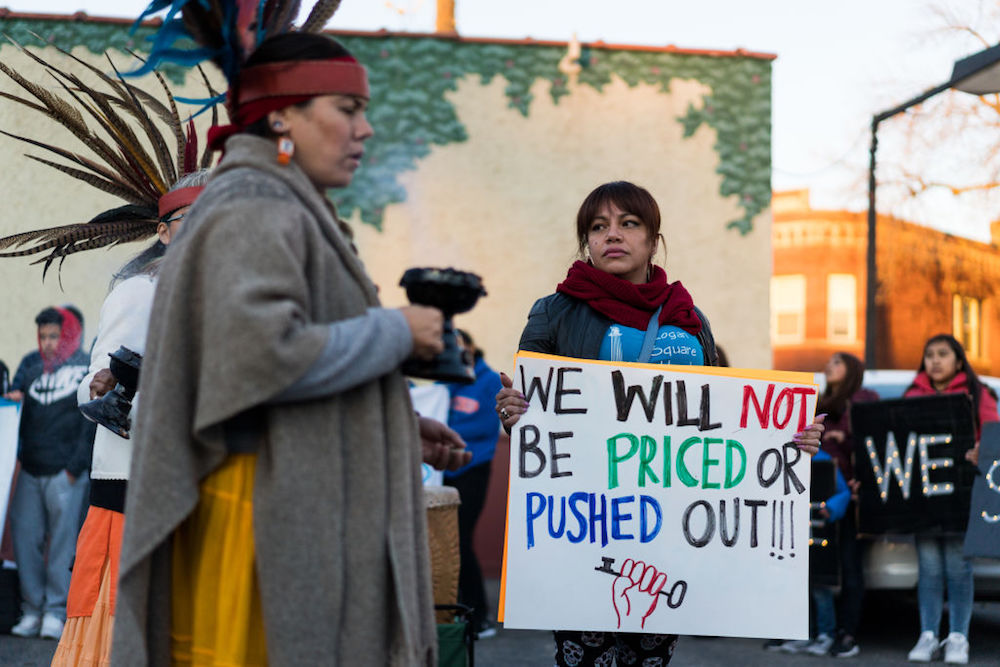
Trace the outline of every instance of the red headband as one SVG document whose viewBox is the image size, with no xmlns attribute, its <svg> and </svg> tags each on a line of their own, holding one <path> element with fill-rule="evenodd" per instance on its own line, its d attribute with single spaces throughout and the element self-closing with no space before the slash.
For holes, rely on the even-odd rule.
<svg viewBox="0 0 1000 667">
<path fill-rule="evenodd" d="M 159 215 L 161 219 L 165 217 L 169 214 L 183 207 L 191 205 L 204 188 L 204 186 L 193 186 L 173 190 L 161 196 L 158 203 Z"/>
<path fill-rule="evenodd" d="M 233 121 L 232 125 L 211 127 L 208 136 L 209 145 L 214 150 L 221 150 L 228 137 L 243 131 L 250 125 L 265 117 L 268 113 L 301 103 L 319 95 L 336 94 L 351 95 L 368 99 L 370 95 L 366 70 L 351 56 L 323 60 L 289 61 L 247 67 L 240 73 L 234 99 L 230 99 Z"/>
<path fill-rule="evenodd" d="M 370 95 L 366 69 L 352 58 L 341 59 L 278 62 L 249 67 L 240 72 L 236 103 L 237 108 L 261 98 L 305 95 L 310 96 L 329 94 L 341 94 L 361 97 L 368 99 Z"/>
</svg>

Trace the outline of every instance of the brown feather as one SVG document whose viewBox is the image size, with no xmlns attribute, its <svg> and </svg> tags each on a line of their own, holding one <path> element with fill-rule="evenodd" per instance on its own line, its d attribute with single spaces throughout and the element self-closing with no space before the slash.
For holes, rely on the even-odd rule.
<svg viewBox="0 0 1000 667">
<path fill-rule="evenodd" d="M 326 24 L 333 16 L 341 4 L 341 0 L 319 0 L 313 7 L 308 17 L 299 30 L 305 32 L 320 32 Z"/>
<path fill-rule="evenodd" d="M 79 131 L 85 131 L 86 125 L 82 115 L 70 105 L 44 88 L 35 84 L 0 62 L 0 70 L 37 99 L 45 106 L 49 115 L 58 120 L 75 133 Z"/>
<path fill-rule="evenodd" d="M 72 121 L 72 119 L 61 114 L 56 110 L 50 109 L 48 115 L 72 132 L 77 138 L 91 149 L 115 171 L 121 172 L 127 165 L 110 146 L 96 135 L 87 127 L 85 121 L 82 125 Z M 80 97 L 61 82 L 60 85 L 83 107 L 87 106 Z M 0 63 L 0 70 L 9 75 L 11 72 Z M 10 77 L 17 82 L 24 81 L 22 76 Z M 51 146 L 43 145 L 43 147 L 53 150 Z M 24 88 L 31 92 L 31 85 Z"/>
<path fill-rule="evenodd" d="M 147 202 L 147 198 L 119 183 L 106 179 L 87 171 L 75 169 L 71 167 L 30 155 L 26 155 L 28 158 L 49 166 L 86 183 L 100 190 L 133 204 L 141 205 Z"/>
<path fill-rule="evenodd" d="M 198 168 L 202 169 L 210 169 L 214 156 L 214 152 L 207 142 Z M 197 69 L 202 78 L 204 84 L 206 88 L 209 99 L 216 97 L 217 93 L 214 89 L 205 72 L 201 65 L 197 65 Z M 211 108 L 211 127 L 219 126 L 219 107 L 224 105 L 215 104 Z"/>
<path fill-rule="evenodd" d="M 103 159 L 132 180 L 139 189 L 147 189 L 154 198 L 166 190 L 155 186 L 155 180 L 151 178 L 147 167 L 151 160 L 132 130 L 121 116 L 115 112 L 111 105 L 75 75 L 55 68 L 50 68 L 49 73 L 98 123 L 106 133 L 114 139 L 119 148 L 120 153 L 116 154 L 109 146 L 102 154 Z M 92 140 L 97 146 L 104 143 L 94 134 Z M 91 100 L 93 105 L 75 92 L 74 88 Z M 105 149 L 106 143 L 100 147 Z"/>
<path fill-rule="evenodd" d="M 114 182 L 119 182 L 126 187 L 131 187 L 117 173 L 89 159 L 58 147 L 0 130 L 0 134 L 10 137 L 51 152 L 94 172 L 98 175 Z M 134 189 L 137 194 L 141 191 L 137 189 Z"/>
<path fill-rule="evenodd" d="M 134 220 L 97 223 L 79 223 L 30 232 L 21 233 L 0 239 L 0 249 L 23 246 L 28 243 L 37 243 L 34 247 L 0 253 L 0 257 L 17 257 L 34 255 L 54 248 L 53 254 L 64 253 L 64 248 L 76 248 L 85 243 L 101 243 L 105 245 L 116 242 L 119 238 L 135 238 L 154 236 L 159 221 L 155 219 L 148 220 Z"/>
<path fill-rule="evenodd" d="M 183 128 L 183 124 L 180 118 L 174 97 L 163 76 L 158 72 L 154 71 L 154 74 L 167 96 L 171 118 L 169 126 L 174 136 L 176 145 L 175 147 L 177 168 L 179 173 L 183 164 L 184 158 L 185 138 Z"/>
<path fill-rule="evenodd" d="M 156 197 L 168 189 L 161 176 L 152 165 L 152 158 L 141 144 L 130 126 L 121 115 L 116 112 L 113 107 L 88 87 L 77 77 L 69 73 L 61 73 L 66 80 L 84 92 L 94 103 L 96 109 L 87 104 L 86 107 L 103 128 L 117 143 L 126 162 L 138 169 L 147 185 L 151 185 Z"/>
<path fill-rule="evenodd" d="M 178 179 L 178 171 L 161 132 L 155 125 L 145 108 L 133 91 L 131 86 L 126 85 L 119 71 L 109 56 L 105 54 L 108 60 L 122 84 L 128 97 L 124 102 L 130 102 L 125 107 L 139 122 L 154 149 L 154 153 L 160 166 L 160 173 L 164 182 L 164 192 L 169 189 L 170 185 Z"/>
<path fill-rule="evenodd" d="M 117 78 L 109 76 L 98 68 L 75 56 L 71 52 L 55 47 L 62 53 L 85 67 L 97 76 L 117 93 L 117 97 L 91 89 L 79 90 L 85 94 L 92 95 L 97 94 L 103 96 L 109 103 L 122 108 L 139 121 L 154 148 L 166 181 L 172 182 L 178 178 L 161 132 L 153 124 L 139 98 L 141 93 L 143 101 L 151 105 L 159 105 L 159 110 L 155 106 L 152 110 L 162 116 L 159 111 L 165 111 L 165 107 L 149 94 L 123 80 L 119 72 L 108 54 L 104 53 Z M 24 49 L 31 57 L 68 80 L 75 79 L 58 68 Z"/>
<path fill-rule="evenodd" d="M 0 257 L 40 256 L 34 263 L 43 263 L 43 278 L 56 259 L 60 268 L 66 257 L 90 249 L 112 246 L 154 236 L 158 223 L 156 207 L 158 199 L 178 177 L 183 169 L 185 139 L 179 113 L 171 90 L 161 75 L 155 75 L 166 96 L 166 104 L 152 94 L 125 80 L 109 56 L 113 76 L 61 49 L 61 53 L 81 65 L 103 85 L 91 86 L 74 72 L 60 68 L 16 43 L 17 48 L 41 65 L 65 93 L 31 82 L 0 61 L 0 71 L 27 93 L 24 97 L 2 91 L 0 96 L 34 112 L 42 113 L 65 127 L 97 157 L 92 159 L 52 144 L 0 130 L 0 134 L 26 143 L 58 156 L 62 161 L 27 155 L 31 159 L 125 201 L 130 205 L 104 212 L 90 222 L 27 232 L 0 239 Z M 169 145 L 168 135 L 159 121 L 172 133 L 177 144 L 176 154 Z M 207 11 L 218 19 L 217 7 L 210 7 Z M 202 72 L 207 88 L 212 88 Z"/>
<path fill-rule="evenodd" d="M 36 104 L 28 100 L 12 94 L 0 91 L 0 97 L 6 98 L 18 103 L 31 109 L 45 114 L 49 113 L 47 108 L 41 105 Z"/>
<path fill-rule="evenodd" d="M 60 246 L 54 249 L 50 254 L 31 263 L 32 265 L 39 264 L 44 262 L 42 279 L 44 280 L 52 263 L 58 258 L 60 262 L 58 266 L 60 287 L 62 287 L 61 278 L 61 272 L 62 264 L 68 256 L 78 252 L 130 242 L 150 237 L 155 233 L 155 226 L 154 231 L 148 233 L 144 231 L 140 232 L 125 233 L 76 243 L 68 246 Z"/>
<path fill-rule="evenodd" d="M 130 201 L 137 197 L 143 197 L 143 204 L 149 199 L 143 196 L 142 191 L 125 182 L 117 173 L 106 168 L 93 161 L 63 149 L 31 139 L 0 130 L 0 134 L 13 138 L 49 151 L 79 165 L 112 182 L 117 182 L 134 193 Z"/>
<path fill-rule="evenodd" d="M 267 3 L 264 14 L 259 20 L 263 20 L 264 32 L 264 38 L 288 32 L 291 28 L 292 23 L 298 14 L 301 6 L 300 0 L 279 0 Z"/>
</svg>

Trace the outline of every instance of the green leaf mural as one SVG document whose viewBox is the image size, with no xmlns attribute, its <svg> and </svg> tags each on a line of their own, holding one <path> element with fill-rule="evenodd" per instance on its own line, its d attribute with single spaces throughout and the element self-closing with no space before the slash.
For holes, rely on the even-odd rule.
<svg viewBox="0 0 1000 667">
<path fill-rule="evenodd" d="M 357 210 L 362 221 L 380 229 L 386 206 L 406 201 L 406 191 L 397 178 L 403 171 L 415 169 L 419 160 L 429 154 L 431 146 L 467 141 L 467 132 L 444 94 L 455 90 L 458 79 L 472 74 L 488 84 L 496 75 L 505 78 L 508 106 L 527 116 L 531 113 L 532 87 L 539 79 L 548 83 L 548 92 L 555 103 L 571 92 L 557 65 L 566 52 L 564 47 L 516 43 L 474 43 L 428 37 L 351 35 L 338 38 L 369 68 L 372 97 L 369 119 L 379 132 L 366 153 L 364 169 L 360 170 L 349 188 L 336 192 L 339 212 L 349 217 Z M 744 234 L 752 230 L 754 218 L 770 204 L 771 64 L 768 60 L 746 56 L 719 56 L 583 47 L 579 82 L 600 91 L 616 74 L 630 86 L 649 83 L 667 94 L 672 79 L 696 80 L 712 90 L 676 120 L 689 138 L 704 124 L 715 131 L 721 196 L 736 197 L 744 215 L 727 226 Z M 25 44 L 38 44 L 32 32 L 66 49 L 82 45 L 96 54 L 108 49 L 144 49 L 149 28 L 142 28 L 131 36 L 126 25 L 72 20 L 55 21 L 0 18 L 0 31 Z M 163 72 L 176 82 L 185 75 L 179 67 L 166 67 Z"/>
</svg>

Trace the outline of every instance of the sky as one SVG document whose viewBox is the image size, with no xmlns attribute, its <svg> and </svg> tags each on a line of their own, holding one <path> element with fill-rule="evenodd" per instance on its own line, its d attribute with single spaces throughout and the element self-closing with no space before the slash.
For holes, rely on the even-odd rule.
<svg viewBox="0 0 1000 667">
<path fill-rule="evenodd" d="M 957 14 L 968 23 L 983 23 L 1000 3 L 995 0 L 841 0 L 837 3 L 814 0 L 535 0 L 456 0 L 456 27 L 462 36 L 570 40 L 574 34 L 582 41 L 720 49 L 741 48 L 778 55 L 773 65 L 773 189 L 810 188 L 813 207 L 862 209 L 867 206 L 866 181 L 871 116 L 949 79 L 954 61 L 984 48 L 974 39 L 941 29 L 946 23 L 941 14 Z M 1000 218 L 1000 210 L 974 195 L 957 198 L 939 192 L 915 201 L 890 190 L 880 195 L 880 210 L 981 240 L 989 239 L 989 221 Z M 329 27 L 342 29 L 432 32 L 437 0 L 345 0 Z M 3 0 L 14 11 L 69 13 L 82 9 L 94 16 L 137 16 L 147 3 L 141 0 Z M 880 132 L 879 161 L 907 163 L 912 147 L 900 136 L 908 121 L 897 119 L 884 124 Z M 953 164 L 967 165 L 980 157 L 969 157 L 969 141 L 946 145 L 932 162 L 954 174 Z M 928 105 L 930 117 L 941 107 Z"/>
</svg>

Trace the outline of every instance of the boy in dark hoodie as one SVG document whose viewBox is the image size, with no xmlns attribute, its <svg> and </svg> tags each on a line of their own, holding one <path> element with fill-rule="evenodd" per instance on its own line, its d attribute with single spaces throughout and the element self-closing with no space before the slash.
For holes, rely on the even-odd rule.
<svg viewBox="0 0 1000 667">
<path fill-rule="evenodd" d="M 65 607 L 82 506 L 87 497 L 89 464 L 95 426 L 86 420 L 77 408 L 77 387 L 88 371 L 89 359 L 80 349 L 81 327 L 78 318 L 66 308 L 46 308 L 35 318 L 38 331 L 38 350 L 23 357 L 5 398 L 22 403 L 19 433 L 18 458 L 21 466 L 10 511 L 14 550 L 18 567 L 22 599 L 22 619 L 10 632 L 17 635 L 59 639 L 65 619 Z"/>
</svg>

